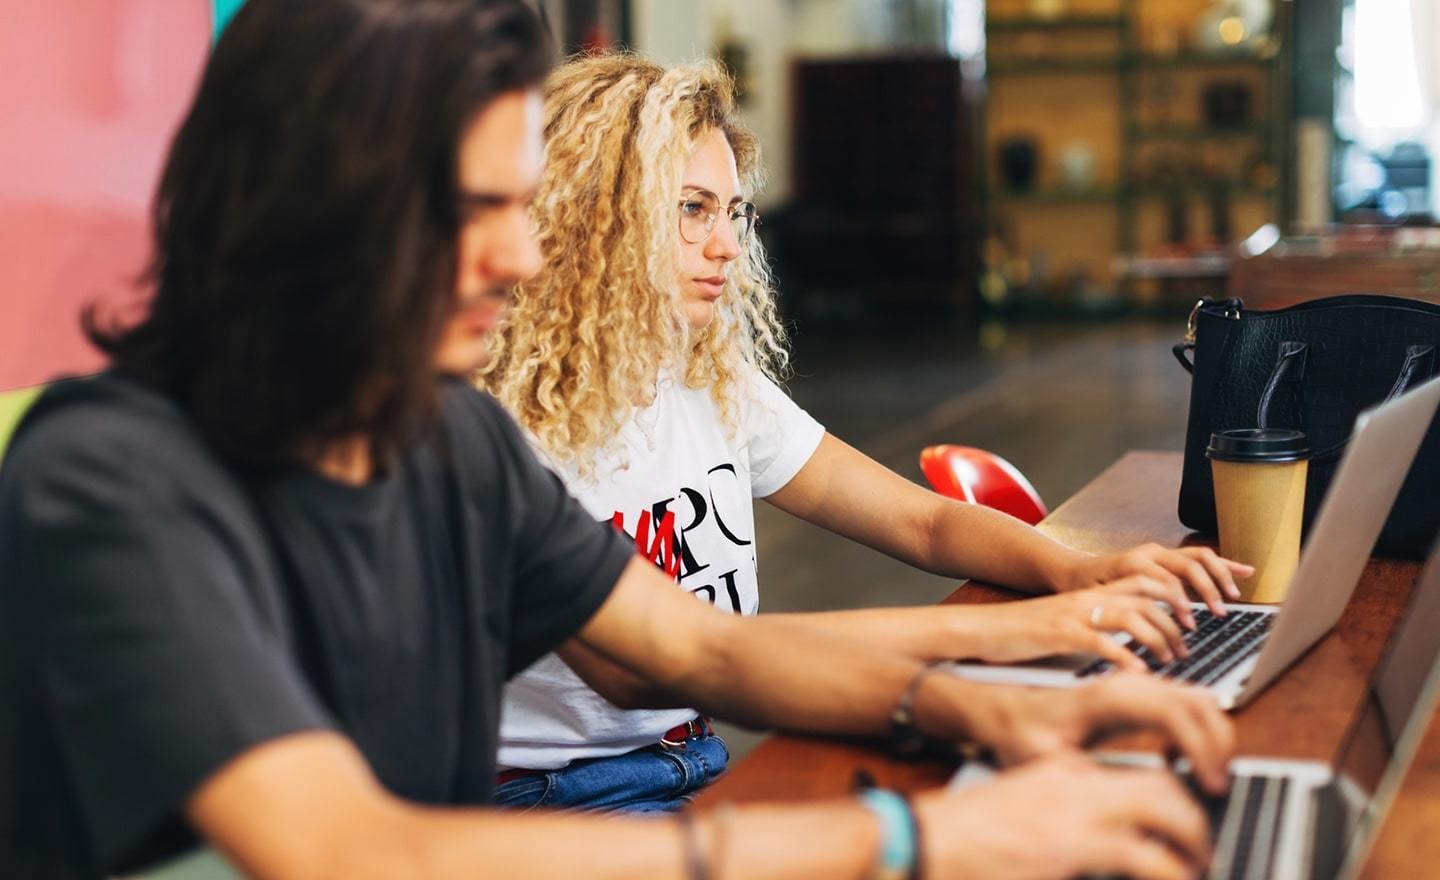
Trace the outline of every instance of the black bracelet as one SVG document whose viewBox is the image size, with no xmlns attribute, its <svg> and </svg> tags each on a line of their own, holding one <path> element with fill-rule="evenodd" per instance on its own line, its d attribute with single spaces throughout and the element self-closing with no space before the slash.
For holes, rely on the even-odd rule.
<svg viewBox="0 0 1440 880">
<path fill-rule="evenodd" d="M 907 880 L 923 880 L 924 874 L 924 842 L 921 823 L 915 809 L 913 799 L 906 793 L 901 794 L 909 811 L 909 818 L 912 826 L 915 855 Z"/>
<path fill-rule="evenodd" d="M 708 867 L 701 848 L 694 816 L 689 810 L 682 810 L 675 815 L 681 832 L 686 877 L 690 880 L 710 880 Z"/>
<path fill-rule="evenodd" d="M 724 874 L 723 868 L 724 850 L 730 826 L 734 813 L 734 808 L 728 803 L 721 803 L 711 812 L 711 844 L 710 875 L 716 880 L 723 880 Z"/>
<path fill-rule="evenodd" d="M 920 686 L 927 675 L 936 670 L 938 663 L 927 665 L 915 673 L 907 685 L 898 703 L 891 714 L 891 732 L 892 746 L 897 755 L 904 757 L 913 757 L 923 751 L 926 743 L 925 737 L 917 728 L 915 722 L 914 705 Z"/>
</svg>

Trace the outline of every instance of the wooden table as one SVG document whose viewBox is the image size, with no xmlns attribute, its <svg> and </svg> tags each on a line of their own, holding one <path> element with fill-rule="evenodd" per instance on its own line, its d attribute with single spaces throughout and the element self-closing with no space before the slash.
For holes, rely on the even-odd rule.
<svg viewBox="0 0 1440 880">
<path fill-rule="evenodd" d="M 1241 753 L 1327 761 L 1334 755 L 1375 664 L 1418 575 L 1419 563 L 1374 559 L 1368 565 L 1339 625 L 1249 705 L 1234 714 Z M 769 737 L 698 799 L 701 807 L 725 801 L 796 801 L 849 794 L 858 770 L 868 774 L 878 785 L 908 792 L 946 783 L 954 765 L 942 760 L 902 761 L 891 757 L 882 745 L 779 734 Z M 1132 451 L 1049 515 L 1038 528 L 1070 546 L 1104 553 L 1147 542 L 1177 547 L 1199 538 L 1178 522 L 1175 511 L 1181 468 L 1180 453 Z M 1440 866 L 1440 843 L 1433 831 L 1440 808 L 1440 726 L 1434 724 L 1390 818 L 1383 827 L 1372 865 L 1369 876 L 1413 876 L 1416 864 Z M 1015 600 L 1018 593 L 972 582 L 961 587 L 945 602 L 972 603 Z M 1105 744 L 1115 748 L 1146 747 L 1151 741 L 1141 736 L 1127 736 Z"/>
</svg>

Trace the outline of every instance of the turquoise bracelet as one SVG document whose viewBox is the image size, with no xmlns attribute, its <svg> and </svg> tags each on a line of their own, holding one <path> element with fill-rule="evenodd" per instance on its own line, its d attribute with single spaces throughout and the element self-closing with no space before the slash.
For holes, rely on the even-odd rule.
<svg viewBox="0 0 1440 880">
<path fill-rule="evenodd" d="M 876 818 L 881 828 L 880 844 L 875 863 L 869 876 L 871 880 L 909 880 L 915 876 L 918 838 L 914 815 L 907 801 L 897 793 L 882 789 L 870 789 L 859 794 L 861 801 Z"/>
</svg>

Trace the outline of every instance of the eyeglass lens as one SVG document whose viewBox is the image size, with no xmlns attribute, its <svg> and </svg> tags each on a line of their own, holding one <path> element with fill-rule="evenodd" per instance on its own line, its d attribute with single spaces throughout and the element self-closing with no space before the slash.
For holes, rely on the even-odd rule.
<svg viewBox="0 0 1440 880">
<path fill-rule="evenodd" d="M 682 237 L 689 243 L 700 243 L 710 235 L 721 212 L 726 214 L 732 226 L 733 234 L 738 242 L 743 242 L 753 227 L 757 215 L 753 203 L 745 202 L 728 209 L 721 206 L 712 195 L 705 193 L 693 193 L 685 196 L 680 203 L 680 221 Z"/>
</svg>

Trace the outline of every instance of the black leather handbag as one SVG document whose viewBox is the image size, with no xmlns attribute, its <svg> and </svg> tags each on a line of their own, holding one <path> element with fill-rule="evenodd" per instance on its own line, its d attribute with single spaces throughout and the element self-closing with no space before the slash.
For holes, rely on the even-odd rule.
<svg viewBox="0 0 1440 880">
<path fill-rule="evenodd" d="M 1349 295 L 1321 299 L 1274 311 L 1246 310 L 1240 300 L 1201 301 L 1192 311 L 1185 340 L 1173 350 L 1192 380 L 1179 510 L 1180 522 L 1197 531 L 1215 533 L 1216 519 L 1210 464 L 1204 452 L 1211 432 L 1237 428 L 1293 428 L 1307 432 L 1313 454 L 1308 471 L 1304 524 L 1307 529 L 1331 480 L 1358 413 L 1435 376 L 1440 357 L 1440 305 L 1390 296 Z M 1377 545 L 1377 553 L 1405 558 L 1424 558 L 1440 530 L 1440 421 L 1430 427 Z"/>
</svg>

